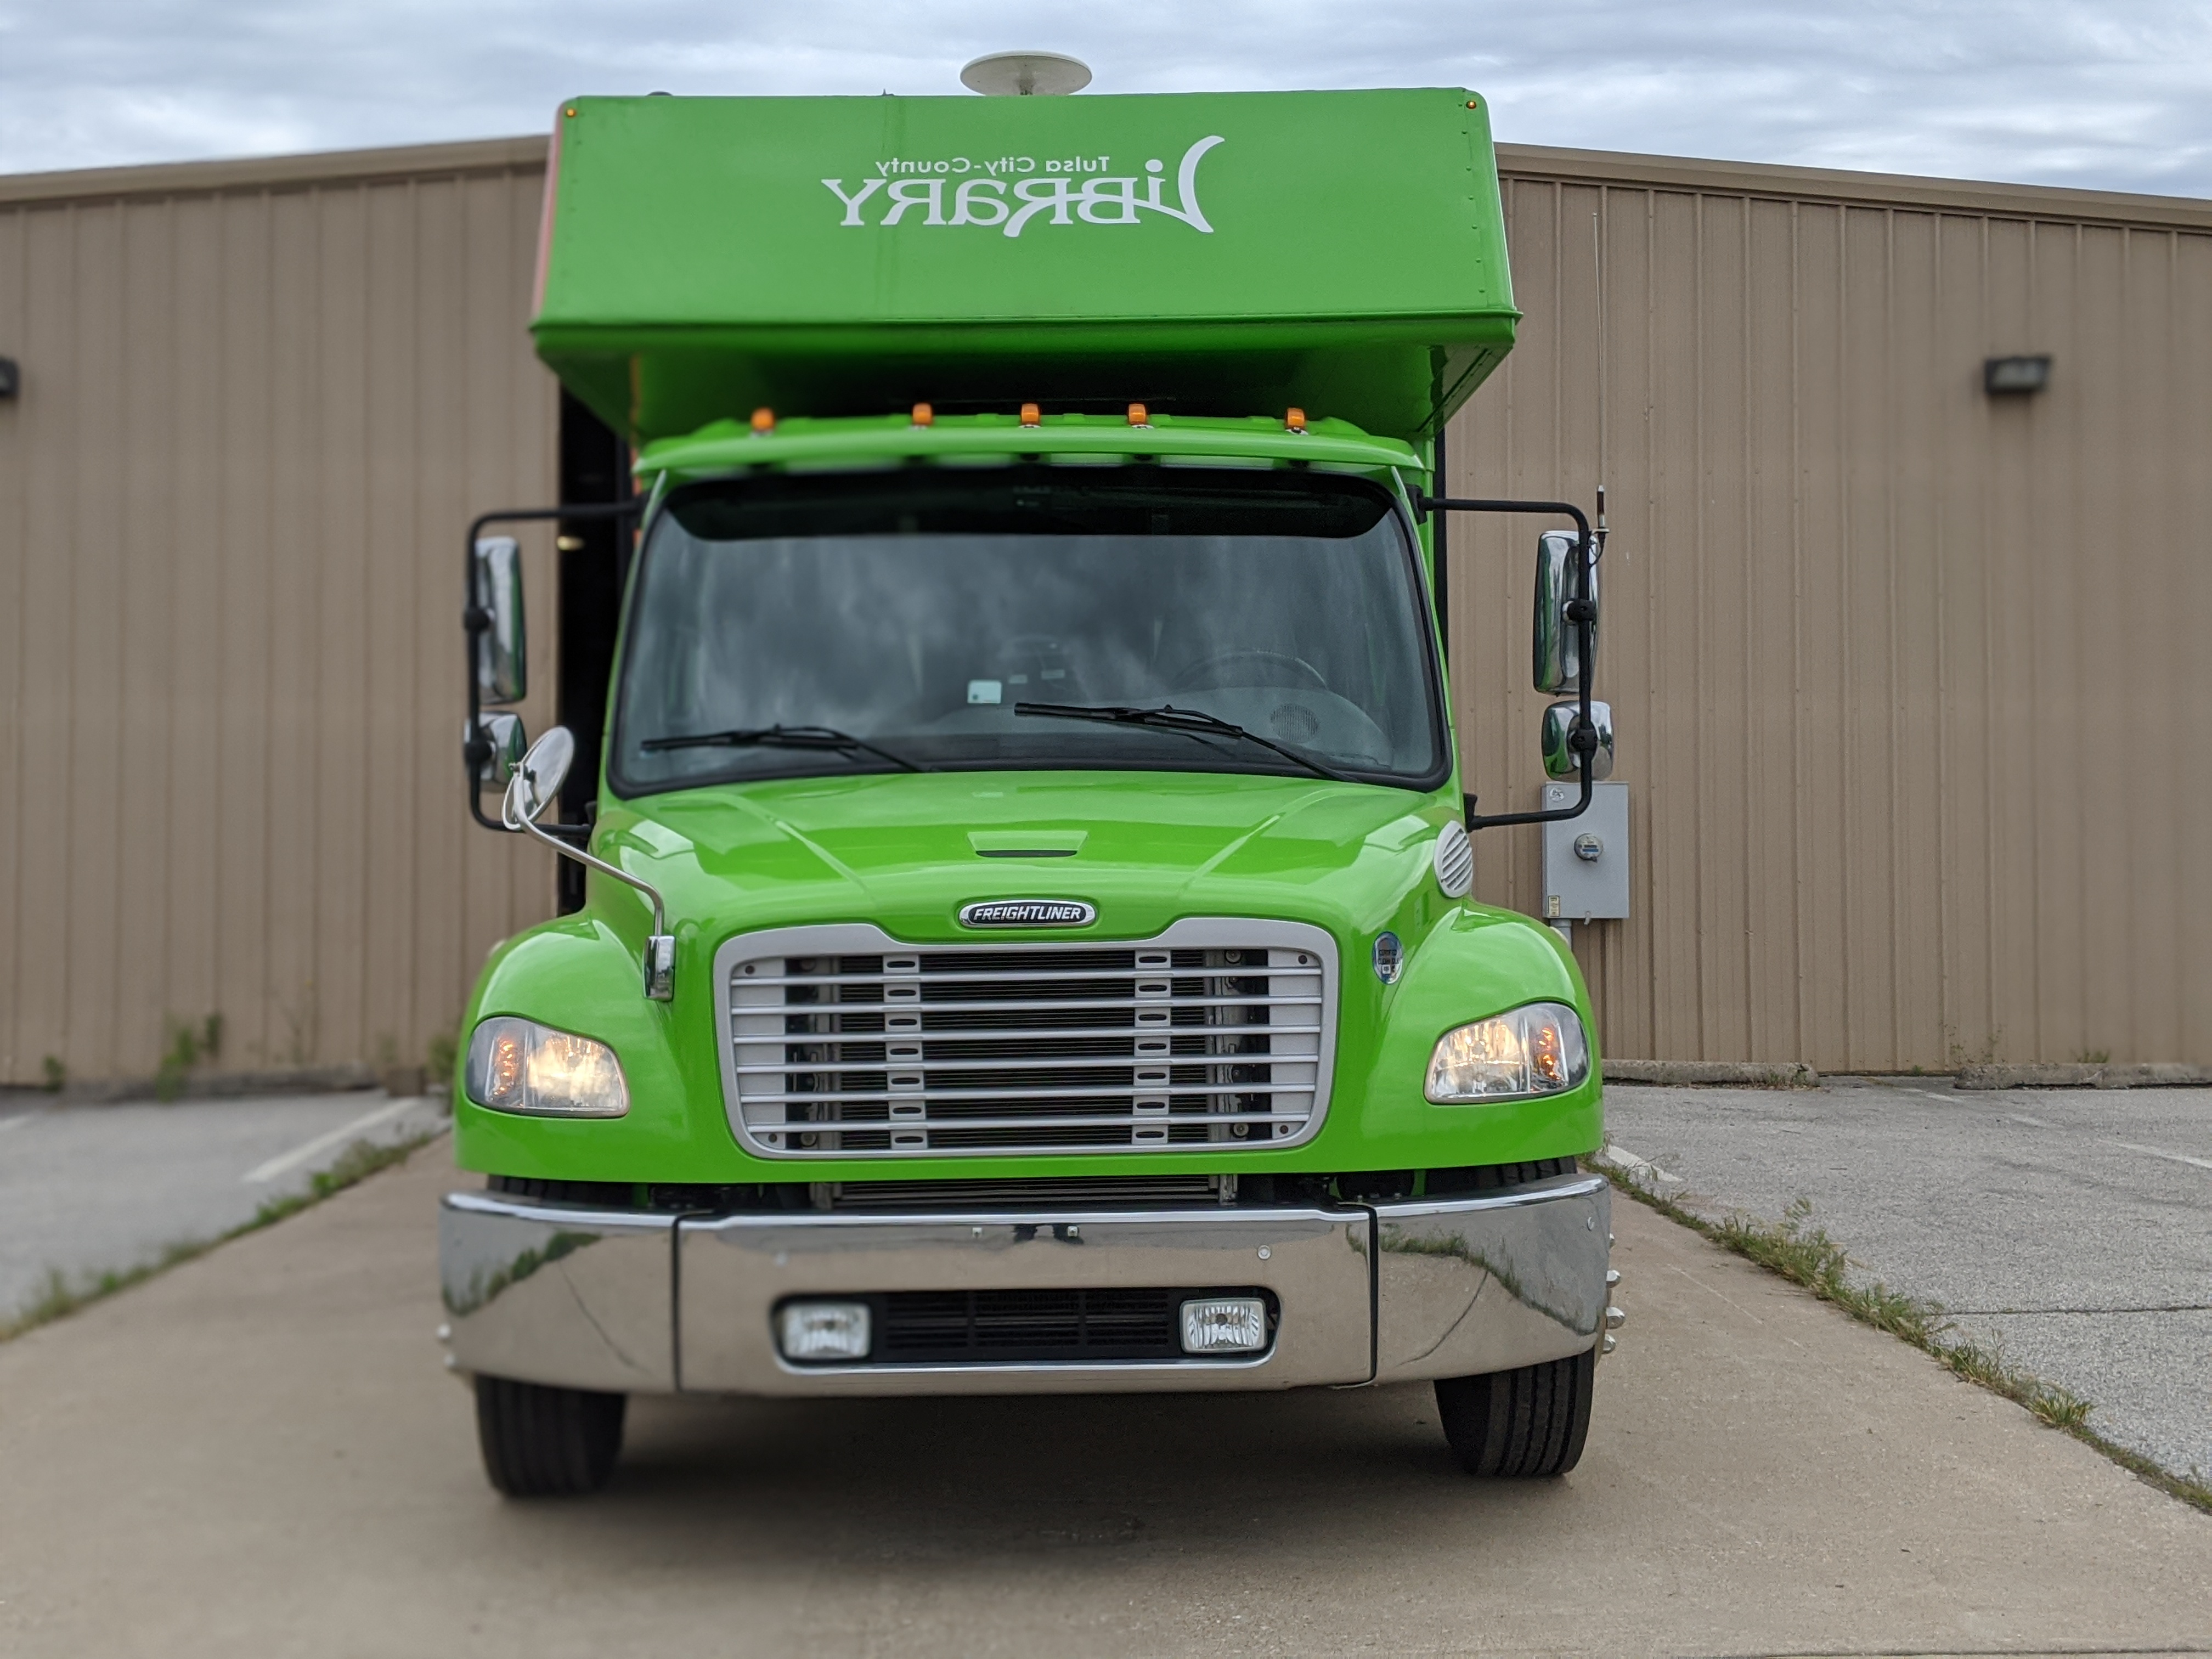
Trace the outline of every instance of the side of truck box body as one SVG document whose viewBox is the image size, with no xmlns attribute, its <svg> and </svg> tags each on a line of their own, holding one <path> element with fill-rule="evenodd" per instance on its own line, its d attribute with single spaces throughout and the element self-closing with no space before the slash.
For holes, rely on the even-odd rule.
<svg viewBox="0 0 2212 1659">
<path fill-rule="evenodd" d="M 534 328 L 545 361 L 637 448 L 641 511 L 592 823 L 570 836 L 595 864 L 583 909 L 504 942 L 477 986 L 455 1104 L 458 1161 L 488 1181 L 447 1199 L 441 1237 L 451 1363 L 477 1378 L 489 1467 L 507 1490 L 570 1490 L 603 1480 L 622 1396 L 640 1390 L 805 1394 L 1254 1389 L 1437 1378 L 1455 1445 L 1480 1473 L 1559 1473 L 1577 1455 L 1607 1304 L 1606 1187 L 1576 1164 L 1602 1139 L 1597 1053 L 1572 955 L 1531 919 L 1473 903 L 1425 504 L 1433 434 L 1510 348 L 1514 322 L 1486 109 L 1474 94 L 1435 91 L 1097 99 L 574 100 L 558 116 Z"/>
</svg>

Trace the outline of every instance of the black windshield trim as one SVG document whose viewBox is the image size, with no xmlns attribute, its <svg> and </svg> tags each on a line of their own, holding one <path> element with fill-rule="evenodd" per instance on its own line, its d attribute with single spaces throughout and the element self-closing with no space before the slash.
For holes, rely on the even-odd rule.
<svg viewBox="0 0 2212 1659">
<path fill-rule="evenodd" d="M 1444 706 L 1446 679 L 1435 647 L 1437 636 L 1433 600 L 1416 532 L 1401 493 L 1378 481 L 1355 474 L 1179 466 L 1170 469 L 1102 469 L 1092 478 L 1107 485 L 1141 471 L 1146 483 L 1179 493 L 1200 494 L 1212 482 L 1224 494 L 1261 488 L 1323 489 L 1370 495 L 1398 531 L 1395 539 L 1419 607 L 1423 648 L 1421 668 L 1436 764 L 1423 775 L 1334 766 L 1344 782 L 1430 794 L 1451 777 L 1455 759 Z M 833 485 L 841 479 L 876 483 L 886 476 L 878 469 L 700 479 L 671 491 L 656 513 L 634 564 L 624 601 L 603 770 L 606 787 L 618 800 L 633 800 L 698 789 L 807 780 L 897 775 L 899 769 L 859 754 L 844 757 L 852 763 L 799 764 L 790 769 L 705 771 L 672 780 L 638 781 L 626 777 L 621 770 L 629 701 L 626 684 L 631 616 L 675 508 L 699 495 L 741 490 L 758 481 L 786 486 Z M 1152 772 L 1324 780 L 1287 761 L 1194 755 L 1187 763 L 1156 759 L 1137 764 L 1114 756 L 1089 760 L 1061 756 L 1030 764 L 1003 756 L 967 759 L 927 756 L 927 770 L 948 773 Z M 1036 467 L 1037 474 L 1060 484 L 1073 469 Z M 797 762 L 805 751 L 785 751 Z"/>
</svg>

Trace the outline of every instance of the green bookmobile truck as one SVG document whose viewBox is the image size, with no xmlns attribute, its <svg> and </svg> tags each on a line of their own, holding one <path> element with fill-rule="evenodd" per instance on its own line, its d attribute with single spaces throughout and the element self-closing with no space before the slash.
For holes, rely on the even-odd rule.
<svg viewBox="0 0 2212 1659">
<path fill-rule="evenodd" d="M 1475 826 L 1462 790 L 1446 681 L 1442 513 L 1522 511 L 1538 545 L 1535 659 L 1553 776 L 1603 776 L 1611 731 L 1589 696 L 1599 534 L 1565 503 L 1441 501 L 1428 493 L 1443 424 L 1510 349 L 1516 323 L 1486 108 L 1449 89 L 1288 94 L 958 98 L 580 98 L 558 111 L 533 325 L 539 355 L 635 452 L 636 498 L 611 506 L 629 557 L 592 810 L 552 811 L 579 744 L 558 726 L 523 750 L 522 589 L 513 520 L 586 520 L 591 507 L 488 513 L 469 536 L 471 810 L 588 866 L 584 904 L 495 950 L 467 1006 L 454 1104 L 457 1162 L 486 1179 L 442 1202 L 447 1363 L 472 1382 L 489 1476 L 511 1495 L 586 1491 L 610 1477 L 632 1393 L 848 1395 L 1245 1390 L 1432 1382 L 1452 1451 L 1477 1475 L 1556 1476 L 1579 1458 L 1611 1308 L 1607 1186 L 1577 1165 L 1601 1140 L 1599 1065 L 1584 983 L 1553 931 L 1470 898 Z"/>
</svg>

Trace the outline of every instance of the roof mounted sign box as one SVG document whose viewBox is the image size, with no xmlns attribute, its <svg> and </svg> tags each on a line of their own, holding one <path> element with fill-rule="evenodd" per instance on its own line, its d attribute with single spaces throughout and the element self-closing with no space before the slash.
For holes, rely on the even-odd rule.
<svg viewBox="0 0 2212 1659">
<path fill-rule="evenodd" d="M 946 412 L 1041 400 L 1062 410 L 1120 410 L 1133 400 L 1175 414 L 1249 415 L 1296 405 L 1410 441 L 1423 437 L 1471 393 L 1510 346 L 1516 323 L 1486 106 L 1463 89 L 1032 98 L 580 98 L 561 106 L 549 179 L 534 331 L 541 356 L 579 395 L 636 443 L 680 434 L 761 405 L 803 415 L 884 414 L 925 401 Z"/>
</svg>

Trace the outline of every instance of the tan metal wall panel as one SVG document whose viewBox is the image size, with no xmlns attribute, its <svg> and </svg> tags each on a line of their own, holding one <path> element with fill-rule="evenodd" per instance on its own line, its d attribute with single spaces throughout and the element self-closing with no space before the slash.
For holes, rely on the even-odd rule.
<svg viewBox="0 0 2212 1659">
<path fill-rule="evenodd" d="M 1610 1053 L 1652 1058 L 1805 1060 L 1827 1069 L 1941 1067 L 1976 1057 L 2212 1060 L 2212 876 L 2204 869 L 2212 775 L 2157 733 L 2204 730 L 2212 702 L 2196 641 L 2212 614 L 2212 568 L 2190 540 L 2212 496 L 2212 222 L 2205 204 L 1906 180 L 1887 181 L 1712 164 L 1508 151 L 1506 193 L 1522 341 L 1450 434 L 1454 491 L 1588 498 L 1602 475 L 1613 505 L 1600 692 L 1613 703 L 1632 806 L 1633 917 L 1577 931 Z M 1492 810 L 1534 803 L 1538 698 L 1525 684 L 1529 527 L 1455 523 L 1455 689 L 1470 782 Z M 1524 910 L 1540 906 L 1538 833 L 1521 829 L 1479 841 L 1479 892 Z M 1986 356 L 2051 351 L 2053 384 L 2032 399 L 1989 399 L 1979 384 Z"/>
<path fill-rule="evenodd" d="M 543 169 L 526 144 L 353 159 L 270 172 L 144 168 L 73 198 L 63 180 L 33 180 L 0 202 L 0 348 L 23 363 L 24 392 L 0 417 L 0 1080 L 36 1083 L 50 1054 L 81 1081 L 151 1074 L 172 1023 L 224 1017 L 224 1071 L 420 1058 L 432 1034 L 447 1031 L 489 945 L 550 908 L 550 872 L 544 853 L 465 827 L 459 808 L 460 535 L 475 511 L 550 501 L 554 487 L 554 384 L 530 355 L 525 322 Z M 553 566 L 546 536 L 532 537 L 533 732 L 551 717 Z"/>
<path fill-rule="evenodd" d="M 2212 496 L 2212 204 L 2140 198 L 1510 148 L 1504 152 L 1522 343 L 1453 430 L 1455 489 L 1584 498 L 1602 471 L 1613 490 L 1603 671 L 1633 792 L 1635 918 L 1579 932 L 1610 1053 L 1809 1060 L 1826 1068 L 1937 1066 L 1972 1056 L 2212 1060 L 2212 876 L 2201 853 L 2212 784 L 2173 734 L 2205 729 L 2212 683 L 2197 667 L 2212 571 L 2190 543 Z M 24 362 L 26 389 L 0 423 L 0 1078 L 29 1083 L 51 1053 L 81 1079 L 150 1073 L 169 1020 L 226 1016 L 226 1069 L 413 1056 L 452 1019 L 487 945 L 548 908 L 546 856 L 467 827 L 455 801 L 457 535 L 473 511 L 550 497 L 555 397 L 523 333 L 543 146 L 500 143 L 0 179 L 0 349 Z M 1525 685 L 1529 530 L 1455 524 L 1454 673 L 1470 783 L 1492 809 L 1533 801 L 1538 697 Z M 1507 830 L 1478 841 L 1480 892 L 1525 909 L 1540 903 L 1536 834 Z M 532 730 L 550 715 L 553 567 L 541 533 L 526 537 L 536 612 Z M 2057 358 L 2051 391 L 2023 403 L 1981 395 L 1982 357 L 2033 349 Z"/>
</svg>

